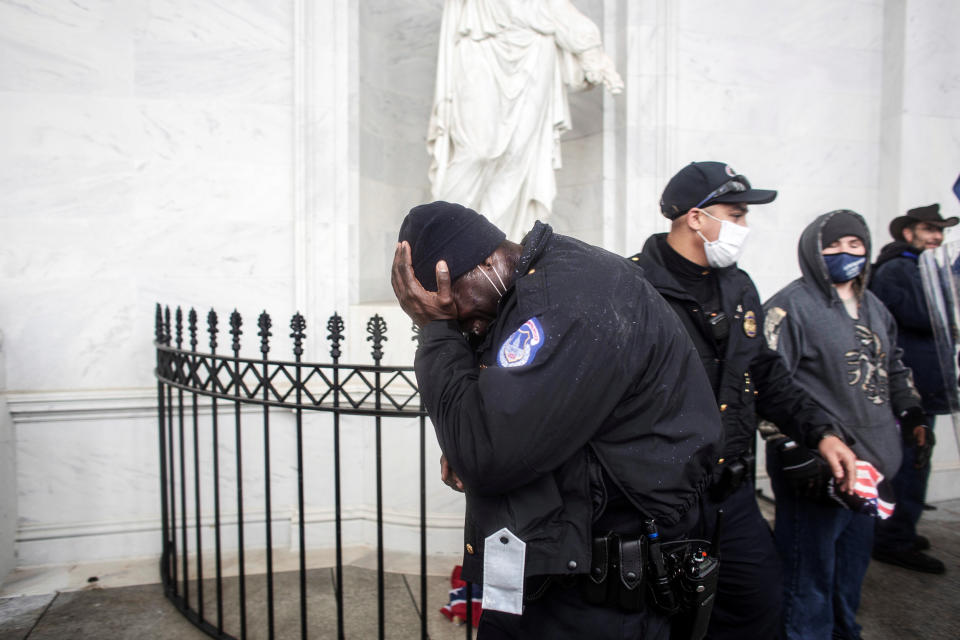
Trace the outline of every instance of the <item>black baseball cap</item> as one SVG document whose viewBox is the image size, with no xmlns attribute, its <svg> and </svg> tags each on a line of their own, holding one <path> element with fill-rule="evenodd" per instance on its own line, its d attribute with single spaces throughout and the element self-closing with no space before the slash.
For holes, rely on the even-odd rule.
<svg viewBox="0 0 960 640">
<path fill-rule="evenodd" d="M 774 201 L 778 191 L 772 190 L 754 189 L 747 178 L 725 163 L 711 161 L 691 162 L 671 178 L 663 192 L 660 204 L 662 214 L 672 220 L 688 212 L 691 208 L 708 206 L 712 204 L 723 203 L 765 204 Z"/>
<path fill-rule="evenodd" d="M 411 260 L 416 277 L 426 291 L 437 291 L 435 268 L 438 261 L 445 260 L 448 266 L 451 282 L 472 269 L 489 257 L 506 238 L 505 233 L 474 210 L 455 203 L 438 201 L 413 207 L 403 221 L 397 242 L 407 241 L 411 247 Z"/>
</svg>

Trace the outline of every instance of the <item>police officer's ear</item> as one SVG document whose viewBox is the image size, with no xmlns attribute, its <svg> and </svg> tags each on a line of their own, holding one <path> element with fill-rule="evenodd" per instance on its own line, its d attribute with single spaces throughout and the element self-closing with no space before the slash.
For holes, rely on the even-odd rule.
<svg viewBox="0 0 960 640">
<path fill-rule="evenodd" d="M 685 220 L 687 227 L 694 232 L 700 231 L 703 227 L 705 214 L 700 208 L 691 208 L 683 217 Z"/>
</svg>

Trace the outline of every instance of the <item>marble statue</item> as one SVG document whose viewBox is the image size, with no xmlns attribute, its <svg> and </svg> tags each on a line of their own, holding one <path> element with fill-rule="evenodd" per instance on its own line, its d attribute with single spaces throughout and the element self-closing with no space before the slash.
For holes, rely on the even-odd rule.
<svg viewBox="0 0 960 640">
<path fill-rule="evenodd" d="M 536 219 L 547 220 L 557 191 L 554 170 L 561 166 L 560 135 L 571 128 L 566 92 L 583 90 L 602 83 L 616 95 L 624 86 L 602 44 L 598 27 L 567 0 L 446 0 L 442 20 L 435 95 L 428 133 L 428 149 L 432 157 L 429 175 L 434 199 L 459 202 L 482 213 L 507 233 L 509 239 L 519 241 Z"/>
</svg>

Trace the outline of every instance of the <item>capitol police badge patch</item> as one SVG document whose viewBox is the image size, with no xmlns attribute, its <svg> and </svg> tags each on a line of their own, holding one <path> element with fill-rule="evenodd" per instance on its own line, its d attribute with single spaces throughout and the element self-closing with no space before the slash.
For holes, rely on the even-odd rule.
<svg viewBox="0 0 960 640">
<path fill-rule="evenodd" d="M 745 335 L 750 338 L 755 338 L 757 334 L 757 325 L 756 316 L 755 311 L 749 310 L 744 314 L 743 327 Z"/>
<path fill-rule="evenodd" d="M 537 352 L 543 344 L 544 337 L 541 325 L 538 319 L 535 317 L 528 320 L 507 339 L 500 348 L 497 359 L 500 367 L 518 367 L 526 365 L 532 362 Z"/>
</svg>

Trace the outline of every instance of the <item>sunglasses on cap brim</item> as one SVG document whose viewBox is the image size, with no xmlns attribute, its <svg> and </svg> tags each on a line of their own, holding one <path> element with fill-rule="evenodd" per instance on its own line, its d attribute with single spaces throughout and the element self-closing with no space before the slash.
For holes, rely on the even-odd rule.
<svg viewBox="0 0 960 640">
<path fill-rule="evenodd" d="M 745 192 L 749 190 L 750 186 L 746 179 L 741 176 L 737 176 L 721 185 L 721 186 L 711 192 L 702 200 L 692 208 L 698 208 L 713 199 L 720 197 L 729 193 L 734 193 Z"/>
</svg>

